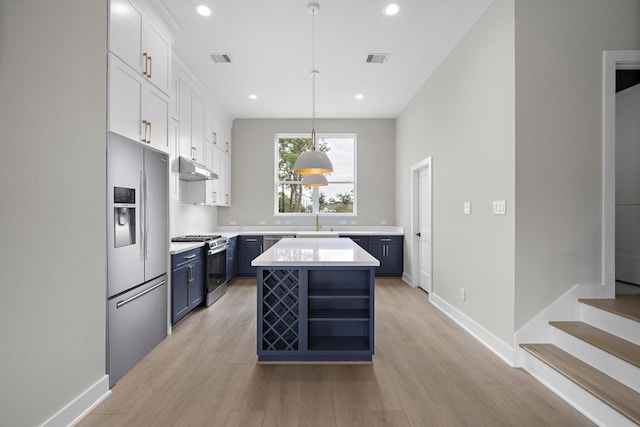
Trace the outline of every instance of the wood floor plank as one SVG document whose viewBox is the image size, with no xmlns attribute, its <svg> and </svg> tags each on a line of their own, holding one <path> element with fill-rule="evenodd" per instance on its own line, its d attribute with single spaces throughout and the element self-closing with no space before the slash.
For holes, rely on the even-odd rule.
<svg viewBox="0 0 640 427">
<path fill-rule="evenodd" d="M 172 334 L 117 383 L 108 397 L 79 423 L 78 427 L 181 426 L 229 426 L 296 427 L 301 426 L 346 427 L 395 426 L 405 427 L 485 425 L 508 426 L 593 426 L 587 419 L 521 370 L 510 368 L 444 314 L 431 305 L 425 292 L 408 286 L 398 279 L 376 279 L 376 330 L 374 364 L 354 365 L 312 364 L 256 364 L 256 279 L 235 278 L 225 295 L 210 307 L 195 310 L 176 325 Z"/>
</svg>

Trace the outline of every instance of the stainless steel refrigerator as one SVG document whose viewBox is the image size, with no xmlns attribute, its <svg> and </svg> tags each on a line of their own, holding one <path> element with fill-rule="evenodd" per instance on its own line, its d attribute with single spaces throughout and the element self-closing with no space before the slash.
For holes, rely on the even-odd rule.
<svg viewBox="0 0 640 427">
<path fill-rule="evenodd" d="M 168 156 L 119 135 L 109 133 L 107 138 L 107 231 L 108 235 L 107 292 L 108 317 L 107 368 L 111 387 L 167 336 L 167 277 L 169 244 L 168 219 Z"/>
</svg>

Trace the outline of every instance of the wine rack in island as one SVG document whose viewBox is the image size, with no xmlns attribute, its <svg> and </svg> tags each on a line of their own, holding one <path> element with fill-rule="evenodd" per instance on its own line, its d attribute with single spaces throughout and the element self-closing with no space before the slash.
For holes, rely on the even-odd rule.
<svg viewBox="0 0 640 427">
<path fill-rule="evenodd" d="M 258 327 L 257 340 L 259 361 L 371 361 L 374 350 L 374 283 L 375 269 L 371 267 L 336 267 L 270 268 L 260 267 L 257 272 L 258 290 Z"/>
</svg>

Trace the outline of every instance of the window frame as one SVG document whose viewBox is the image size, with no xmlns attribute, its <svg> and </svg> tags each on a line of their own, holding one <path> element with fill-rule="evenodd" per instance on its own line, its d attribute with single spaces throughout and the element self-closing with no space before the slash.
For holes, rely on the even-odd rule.
<svg viewBox="0 0 640 427">
<path fill-rule="evenodd" d="M 329 175 L 327 175 L 328 184 L 353 184 L 353 212 L 319 212 L 319 203 L 320 187 L 311 187 L 312 191 L 312 212 L 279 212 L 279 197 L 278 199 L 279 184 L 284 183 L 291 183 L 295 184 L 299 181 L 281 181 L 278 179 L 279 165 L 279 140 L 291 138 L 306 138 L 310 139 L 311 135 L 308 133 L 277 133 L 274 137 L 274 193 L 273 197 L 274 203 L 274 216 L 283 217 L 306 217 L 318 215 L 328 217 L 357 217 L 357 133 L 316 133 L 317 140 L 324 138 L 350 138 L 353 142 L 353 181 L 331 181 Z"/>
</svg>

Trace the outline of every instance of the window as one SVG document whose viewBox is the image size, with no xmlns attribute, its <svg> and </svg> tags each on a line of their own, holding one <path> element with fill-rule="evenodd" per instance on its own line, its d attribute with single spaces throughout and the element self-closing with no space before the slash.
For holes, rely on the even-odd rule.
<svg viewBox="0 0 640 427">
<path fill-rule="evenodd" d="M 276 193 L 275 209 L 276 215 L 283 214 L 323 214 L 356 215 L 356 135 L 345 135 L 317 134 L 317 149 L 327 153 L 333 165 L 334 171 L 326 175 L 328 182 L 328 186 L 316 187 L 302 186 L 303 175 L 294 173 L 293 167 L 298 156 L 312 147 L 312 142 L 309 135 L 276 135 Z"/>
</svg>

